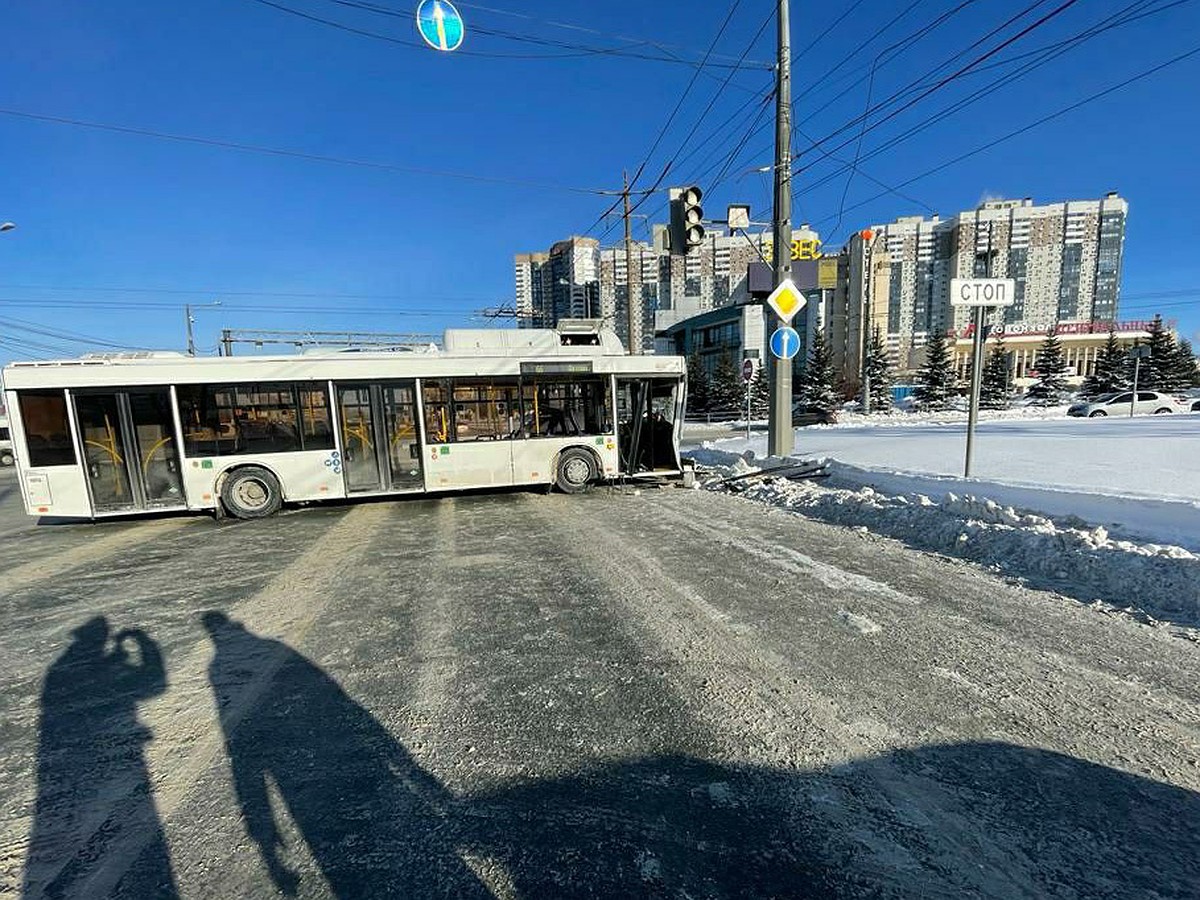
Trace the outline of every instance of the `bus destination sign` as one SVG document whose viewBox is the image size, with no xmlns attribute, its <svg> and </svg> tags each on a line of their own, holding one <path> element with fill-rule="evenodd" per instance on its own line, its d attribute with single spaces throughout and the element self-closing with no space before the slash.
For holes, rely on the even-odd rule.
<svg viewBox="0 0 1200 900">
<path fill-rule="evenodd" d="M 551 361 L 547 362 L 521 362 L 520 371 L 522 375 L 575 374 L 593 374 L 593 365 L 591 361 Z"/>
</svg>

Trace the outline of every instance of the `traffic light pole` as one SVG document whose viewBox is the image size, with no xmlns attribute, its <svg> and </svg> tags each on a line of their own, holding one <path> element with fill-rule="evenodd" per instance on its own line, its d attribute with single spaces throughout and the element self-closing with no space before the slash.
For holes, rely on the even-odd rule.
<svg viewBox="0 0 1200 900">
<path fill-rule="evenodd" d="M 774 279 L 776 287 L 791 277 L 791 154 L 790 150 L 791 114 L 791 76 L 789 0 L 777 0 L 778 47 L 776 97 L 776 134 L 774 176 L 774 241 L 773 245 Z M 773 456 L 789 456 L 795 448 L 792 418 L 792 361 L 772 358 L 771 401 L 768 434 L 768 453 Z M 786 324 L 767 309 L 767 321 L 777 327 Z"/>
</svg>

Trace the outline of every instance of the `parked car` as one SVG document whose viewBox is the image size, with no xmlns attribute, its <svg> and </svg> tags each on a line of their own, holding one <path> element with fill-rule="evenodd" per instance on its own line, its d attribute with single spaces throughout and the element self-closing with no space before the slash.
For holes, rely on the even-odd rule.
<svg viewBox="0 0 1200 900">
<path fill-rule="evenodd" d="M 798 403 L 793 406 L 793 426 L 804 426 L 818 424 L 833 424 L 837 422 L 837 416 L 835 411 L 827 410 L 812 406 Z"/>
<path fill-rule="evenodd" d="M 1169 395 L 1153 391 L 1139 391 L 1136 402 L 1132 401 L 1132 391 L 1117 392 L 1103 395 L 1089 402 L 1078 402 L 1070 406 L 1067 411 L 1069 416 L 1084 417 L 1101 417 L 1113 415 L 1129 415 L 1132 402 L 1134 414 L 1164 414 L 1187 411 L 1188 408 Z"/>
</svg>

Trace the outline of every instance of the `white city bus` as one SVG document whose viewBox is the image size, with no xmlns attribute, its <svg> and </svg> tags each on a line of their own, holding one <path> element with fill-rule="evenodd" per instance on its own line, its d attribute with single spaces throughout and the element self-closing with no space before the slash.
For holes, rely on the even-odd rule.
<svg viewBox="0 0 1200 900">
<path fill-rule="evenodd" d="M 334 350 L 280 357 L 191 358 L 174 353 L 119 354 L 62 361 L 15 363 L 4 368 L 4 385 L 22 494 L 28 514 L 95 518 L 150 511 L 208 510 L 250 519 L 272 514 L 284 503 L 508 486 L 545 485 L 574 493 L 597 481 L 678 474 L 685 385 L 685 360 L 670 356 L 627 356 L 615 333 L 580 320 L 553 330 L 447 331 L 443 349 L 359 352 Z"/>
</svg>

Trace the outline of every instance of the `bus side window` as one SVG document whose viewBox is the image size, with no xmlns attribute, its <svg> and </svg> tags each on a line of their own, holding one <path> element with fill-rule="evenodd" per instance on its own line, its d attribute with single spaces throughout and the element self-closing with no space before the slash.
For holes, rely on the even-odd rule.
<svg viewBox="0 0 1200 900">
<path fill-rule="evenodd" d="M 19 404 L 30 464 L 35 467 L 44 466 L 74 465 L 76 461 L 75 451 L 70 434 L 65 395 L 61 390 L 32 391 L 19 392 Z"/>
<path fill-rule="evenodd" d="M 435 444 L 450 442 L 450 421 L 449 392 L 447 382 L 443 380 L 423 380 L 422 389 L 427 442 Z"/>
</svg>

